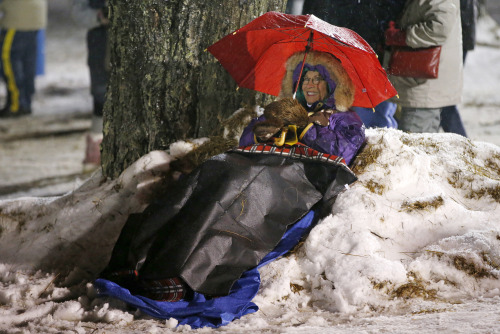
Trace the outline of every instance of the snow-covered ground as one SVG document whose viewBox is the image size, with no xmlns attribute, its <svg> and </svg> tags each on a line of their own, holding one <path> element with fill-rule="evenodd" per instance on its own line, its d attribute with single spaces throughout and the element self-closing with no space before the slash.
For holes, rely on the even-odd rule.
<svg viewBox="0 0 500 334">
<path fill-rule="evenodd" d="M 491 20 L 482 20 L 479 27 L 479 45 L 468 57 L 465 69 L 464 100 L 460 108 L 470 140 L 451 134 L 408 134 L 395 130 L 367 130 L 368 145 L 356 160 L 354 169 L 360 179 L 350 189 L 339 196 L 330 215 L 318 224 L 297 252 L 261 268 L 262 287 L 254 301 L 261 309 L 217 330 L 201 329 L 196 332 L 259 333 L 495 333 L 500 332 L 500 97 L 500 30 Z M 147 198 L 147 186 L 143 187 L 155 174 L 147 171 L 164 168 L 165 156 L 156 152 L 142 159 L 122 176 L 122 191 L 116 194 L 114 183 L 99 184 L 98 172 L 81 187 L 63 196 L 20 198 L 0 201 L 0 333 L 170 333 L 192 331 L 186 326 L 175 327 L 175 321 L 153 319 L 128 309 L 119 301 L 97 297 L 89 280 L 105 265 L 111 248 L 127 213 L 142 210 L 141 200 Z M 39 96 L 37 113 L 64 112 L 64 108 L 84 112 L 90 108 L 88 92 L 88 75 L 84 56 L 63 57 L 70 50 L 85 50 L 82 29 L 69 41 L 63 31 L 48 31 L 48 53 L 61 40 L 68 44 L 56 52 L 59 58 L 48 55 L 47 74 L 39 83 L 42 90 L 63 80 L 76 100 L 56 98 L 57 103 Z M 140 170 L 144 171 L 139 178 L 130 178 Z"/>
</svg>

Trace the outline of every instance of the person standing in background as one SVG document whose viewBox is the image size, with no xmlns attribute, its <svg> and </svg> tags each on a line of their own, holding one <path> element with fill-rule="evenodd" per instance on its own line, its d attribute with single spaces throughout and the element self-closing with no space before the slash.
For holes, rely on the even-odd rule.
<svg viewBox="0 0 500 334">
<path fill-rule="evenodd" d="M 462 33 L 463 64 L 465 65 L 465 63 L 467 52 L 474 49 L 476 41 L 476 25 L 478 14 L 478 5 L 477 0 L 460 0 L 460 6 Z M 466 131 L 462 122 L 457 105 L 453 105 L 442 108 L 440 125 L 444 132 L 455 133 L 467 137 Z"/>
<path fill-rule="evenodd" d="M 14 117 L 31 114 L 32 112 L 31 105 L 32 97 L 35 92 L 35 81 L 37 61 L 37 41 L 39 30 L 46 28 L 48 16 L 47 0 L 4 0 L 0 2 L 0 35 L 1 57 L 1 73 L 7 87 L 7 100 L 5 105 L 0 111 L 0 117 Z"/>
<path fill-rule="evenodd" d="M 439 131 L 441 114 L 443 107 L 457 104 L 461 102 L 463 77 L 462 40 L 459 0 L 408 0 L 405 5 L 402 16 L 397 23 L 398 28 L 388 28 L 385 33 L 386 45 L 393 46 L 408 46 L 412 48 L 426 48 L 436 46 L 441 46 L 438 77 L 434 79 L 428 79 L 390 75 L 389 78 L 398 92 L 400 98 L 393 101 L 401 105 L 401 116 L 399 120 L 399 129 L 409 132 L 420 133 L 435 133 Z"/>
<path fill-rule="evenodd" d="M 108 27 L 109 23 L 107 9 L 107 2 L 104 0 L 89 0 L 87 5 L 91 8 L 96 10 L 96 26 L 88 30 L 87 37 L 88 59 L 88 64 L 90 73 L 91 89 L 91 94 L 93 98 L 93 106 L 91 130 L 86 139 L 86 146 L 84 164 L 96 165 L 100 165 L 100 145 L 102 141 L 103 119 L 103 112 L 109 75 L 109 70 Z"/>
<path fill-rule="evenodd" d="M 304 0 L 302 14 L 312 14 L 323 20 L 335 25 L 351 29 L 360 35 L 374 49 L 381 63 L 383 59 L 385 47 L 384 33 L 388 26 L 388 22 L 395 19 L 400 16 L 404 4 L 404 0 Z M 396 104 L 389 101 L 385 101 L 376 106 L 374 110 L 370 108 L 352 107 L 360 117 L 367 128 L 372 127 L 384 127 L 397 128 L 397 123 L 394 117 L 396 110 Z"/>
</svg>

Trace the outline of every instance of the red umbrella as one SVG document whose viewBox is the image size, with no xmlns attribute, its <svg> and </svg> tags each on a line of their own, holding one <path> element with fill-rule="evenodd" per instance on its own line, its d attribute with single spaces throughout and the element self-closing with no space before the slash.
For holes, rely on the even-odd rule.
<svg viewBox="0 0 500 334">
<path fill-rule="evenodd" d="M 275 12 L 268 12 L 208 47 L 208 51 L 212 53 L 240 86 L 275 96 L 279 95 L 282 80 L 285 74 L 285 64 L 288 58 L 294 53 L 306 50 L 309 40 L 309 45 L 312 50 L 330 53 L 340 61 L 356 87 L 354 106 L 365 107 L 374 107 L 380 103 L 398 94 L 388 79 L 386 72 L 381 66 L 373 50 L 366 41 L 353 31 L 349 29 L 332 25 L 312 15 L 294 15 Z"/>
</svg>

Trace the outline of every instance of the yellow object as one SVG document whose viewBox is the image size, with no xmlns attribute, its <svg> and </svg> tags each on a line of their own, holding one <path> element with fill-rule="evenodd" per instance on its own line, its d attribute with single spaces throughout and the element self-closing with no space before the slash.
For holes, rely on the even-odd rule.
<svg viewBox="0 0 500 334">
<path fill-rule="evenodd" d="M 293 145 L 297 143 L 298 141 L 297 130 L 297 126 L 295 125 L 288 125 L 288 128 L 283 129 L 279 138 L 275 138 L 274 143 L 278 146 L 282 146 L 285 144 L 289 145 Z"/>
<path fill-rule="evenodd" d="M 283 129 L 279 138 L 275 138 L 274 141 L 275 145 L 279 146 L 283 146 L 285 142 L 286 135 L 288 130 L 287 129 Z"/>
<path fill-rule="evenodd" d="M 9 29 L 6 33 L 2 51 L 2 64 L 4 68 L 4 73 L 7 80 L 7 87 L 11 95 L 11 103 L 10 108 L 11 112 L 18 112 L 19 108 L 19 91 L 15 79 L 11 61 L 10 54 L 14 37 L 16 32 L 14 29 Z"/>
<path fill-rule="evenodd" d="M 302 139 L 308 130 L 314 125 L 313 123 L 309 123 L 306 127 L 302 132 L 300 135 L 299 139 L 302 140 Z"/>
</svg>

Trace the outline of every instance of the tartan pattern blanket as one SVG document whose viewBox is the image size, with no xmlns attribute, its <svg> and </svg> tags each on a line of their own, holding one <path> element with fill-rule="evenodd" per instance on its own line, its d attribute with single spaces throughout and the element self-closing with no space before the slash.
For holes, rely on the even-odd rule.
<svg viewBox="0 0 500 334">
<path fill-rule="evenodd" d="M 287 145 L 279 146 L 265 143 L 253 144 L 255 145 L 237 147 L 231 151 L 238 152 L 256 154 L 271 154 L 289 157 L 301 160 L 309 160 L 329 163 L 337 165 L 342 165 L 347 167 L 345 160 L 339 156 L 323 153 L 313 149 L 301 143 L 296 144 L 291 146 Z"/>
</svg>

